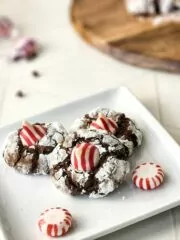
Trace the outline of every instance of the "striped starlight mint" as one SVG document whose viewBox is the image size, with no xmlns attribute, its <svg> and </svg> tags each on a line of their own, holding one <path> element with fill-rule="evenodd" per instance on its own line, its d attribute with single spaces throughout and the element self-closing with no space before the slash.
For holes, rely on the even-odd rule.
<svg viewBox="0 0 180 240">
<path fill-rule="evenodd" d="M 105 130 L 108 132 L 115 133 L 117 128 L 118 128 L 118 127 L 115 121 L 110 118 L 107 118 L 105 115 L 101 114 L 100 114 L 96 121 L 93 121 L 90 126 L 90 128 L 94 129 L 98 129 Z"/>
<path fill-rule="evenodd" d="M 59 207 L 53 208 L 47 209 L 43 214 L 42 212 L 38 220 L 38 225 L 41 232 L 51 237 L 57 237 L 65 235 L 68 231 L 72 224 L 72 217 L 69 211 L 65 209 Z"/>
<path fill-rule="evenodd" d="M 82 144 L 77 144 L 74 148 L 71 154 L 71 163 L 74 168 L 75 169 L 81 171 L 90 171 L 92 170 L 98 165 L 100 157 L 98 148 L 94 145 L 89 143 L 80 143 Z"/>
<path fill-rule="evenodd" d="M 47 131 L 47 130 L 44 126 L 35 124 L 33 125 L 32 126 L 29 122 L 25 121 L 22 125 L 22 128 L 19 134 L 23 145 L 25 146 L 29 146 L 33 145 L 37 142 L 45 135 L 46 135 Z"/>
<path fill-rule="evenodd" d="M 164 179 L 164 172 L 160 166 L 154 163 L 150 162 L 146 162 L 136 167 L 132 174 L 132 180 L 135 185 L 139 188 L 145 190 L 149 190 L 154 189 L 160 186 L 162 183 Z"/>
</svg>

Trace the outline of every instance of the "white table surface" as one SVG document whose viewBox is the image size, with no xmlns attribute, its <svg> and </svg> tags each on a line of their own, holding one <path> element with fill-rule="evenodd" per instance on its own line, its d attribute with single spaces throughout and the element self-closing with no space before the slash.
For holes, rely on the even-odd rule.
<svg viewBox="0 0 180 240">
<path fill-rule="evenodd" d="M 180 143 L 180 79 L 179 75 L 175 75 L 136 68 L 116 61 L 101 53 L 92 48 L 82 41 L 70 25 L 68 14 L 69 0 L 55 0 L 51 1 L 37 0 L 1 0 L 0 5 L 0 14 L 10 16 L 18 25 L 23 35 L 36 37 L 44 47 L 43 53 L 35 60 L 30 62 L 12 63 L 8 62 L 6 56 L 13 43 L 6 41 L 0 41 L 0 125 L 2 126 L 33 115 L 93 93 L 110 88 L 122 85 L 127 86 L 150 110 L 159 120 L 175 139 Z M 102 238 L 104 240 L 112 239 L 131 240 L 162 240 L 176 240 L 180 239 L 180 207 L 171 210 Z M 28 95 L 24 98 L 17 98 L 15 94 L 17 90 L 22 90 Z M 39 78 L 32 78 L 31 71 L 37 69 L 43 76 Z"/>
</svg>

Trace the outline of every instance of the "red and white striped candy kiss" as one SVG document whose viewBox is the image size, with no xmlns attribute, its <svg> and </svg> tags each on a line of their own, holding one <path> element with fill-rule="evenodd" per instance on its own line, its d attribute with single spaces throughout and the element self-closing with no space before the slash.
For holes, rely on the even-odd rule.
<svg viewBox="0 0 180 240">
<path fill-rule="evenodd" d="M 105 130 L 112 133 L 115 133 L 117 128 L 118 128 L 118 127 L 115 121 L 110 118 L 108 118 L 104 115 L 103 114 L 99 114 L 99 116 L 96 121 L 93 121 L 90 126 L 90 127 L 94 129 L 98 129 Z"/>
<path fill-rule="evenodd" d="M 89 143 L 80 143 L 82 144 L 77 144 L 74 148 L 71 154 L 71 163 L 73 167 L 77 170 L 82 171 L 90 171 L 92 170 L 98 165 L 100 157 L 98 148 L 94 145 Z"/>
<path fill-rule="evenodd" d="M 8 38 L 12 37 L 16 37 L 14 36 L 18 35 L 18 31 L 15 26 L 13 22 L 9 18 L 1 16 L 0 19 L 0 37 Z"/>
<path fill-rule="evenodd" d="M 12 59 L 20 59 L 22 58 L 29 59 L 33 57 L 39 53 L 40 47 L 38 43 L 35 39 L 29 38 L 23 38 L 19 40 L 18 41 L 12 54 Z"/>
<path fill-rule="evenodd" d="M 22 128 L 19 134 L 20 134 L 20 138 L 24 146 L 29 146 L 33 145 L 38 141 L 46 134 L 47 130 L 44 126 L 36 124 L 37 125 L 32 125 L 28 122 L 26 121 L 22 123 Z"/>
<path fill-rule="evenodd" d="M 37 54 L 39 49 L 39 46 L 37 42 L 33 39 L 29 38 L 30 39 L 26 38 L 28 39 L 24 39 L 24 45 L 22 40 L 22 44 L 21 48 L 23 52 L 24 51 L 25 58 L 26 57 L 31 56 L 33 54 Z"/>
</svg>

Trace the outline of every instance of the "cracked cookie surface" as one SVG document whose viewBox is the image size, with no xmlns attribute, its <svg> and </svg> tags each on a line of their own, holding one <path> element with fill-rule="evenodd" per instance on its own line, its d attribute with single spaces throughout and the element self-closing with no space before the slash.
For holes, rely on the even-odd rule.
<svg viewBox="0 0 180 240">
<path fill-rule="evenodd" d="M 134 121 L 129 118 L 123 113 L 117 112 L 113 110 L 106 108 L 97 108 L 86 114 L 80 118 L 75 120 L 71 130 L 73 131 L 77 131 L 79 129 L 91 129 L 92 123 L 97 121 L 98 117 L 102 114 L 107 118 L 113 120 L 116 125 L 116 130 L 114 134 L 119 140 L 119 141 L 127 146 L 129 152 L 129 156 L 131 156 L 136 148 L 141 145 L 142 141 L 142 133 L 136 126 L 134 122 Z M 100 129 L 96 129 L 96 131 L 103 132 L 107 132 L 104 130 Z"/>
<path fill-rule="evenodd" d="M 51 123 L 36 123 L 36 125 L 44 125 L 47 129 L 47 133 L 34 145 L 29 147 L 23 145 L 19 134 L 21 129 L 10 133 L 7 138 L 5 142 L 5 148 L 4 146 L 3 156 L 5 161 L 9 166 L 14 168 L 21 173 L 25 174 L 44 175 L 49 174 L 49 167 L 47 159 L 48 154 L 51 153 L 57 144 L 61 144 L 64 140 L 65 136 L 67 133 L 65 129 L 60 122 L 53 122 Z"/>
<path fill-rule="evenodd" d="M 87 195 L 91 198 L 96 198 L 103 197 L 114 191 L 125 179 L 126 175 L 129 171 L 129 162 L 125 160 L 127 160 L 129 154 L 128 149 L 124 144 L 120 142 L 118 138 L 114 136 L 107 133 L 103 133 L 93 130 L 79 129 L 78 131 L 69 133 L 66 137 L 63 145 L 57 145 L 55 149 L 48 156 L 48 160 L 52 177 L 56 187 L 63 191 L 73 195 Z M 71 161 L 71 155 L 73 150 L 77 145 L 83 143 L 88 143 L 94 145 L 99 151 L 99 157 L 100 155 L 99 163 L 97 167 L 91 171 L 79 171 L 72 166 Z"/>
</svg>

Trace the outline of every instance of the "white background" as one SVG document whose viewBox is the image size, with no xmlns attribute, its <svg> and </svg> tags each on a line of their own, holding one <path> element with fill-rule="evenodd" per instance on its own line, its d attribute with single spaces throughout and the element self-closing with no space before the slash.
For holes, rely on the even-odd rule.
<svg viewBox="0 0 180 240">
<path fill-rule="evenodd" d="M 13 46 L 12 42 L 4 41 L 0 41 L 0 126 L 25 118 L 90 94 L 113 87 L 123 85 L 127 86 L 150 110 L 180 144 L 180 80 L 179 75 L 175 75 L 145 70 L 133 67 L 120 63 L 97 51 L 83 42 L 73 29 L 70 24 L 68 16 L 68 8 L 71 1 L 63 0 L 46 1 L 42 0 L 1 0 L 0 5 L 0 14 L 10 16 L 17 24 L 22 35 L 31 36 L 36 37 L 44 47 L 44 50 L 40 57 L 31 62 L 12 63 L 7 60 L 7 55 Z M 101 239 L 142 240 L 176 240 L 180 239 L 180 208 L 179 207 L 124 229 L 108 236 Z M 15 94 L 17 90 L 22 90 L 28 95 L 24 98 L 17 98 Z M 35 69 L 42 74 L 42 78 L 32 78 L 31 71 Z"/>
</svg>

